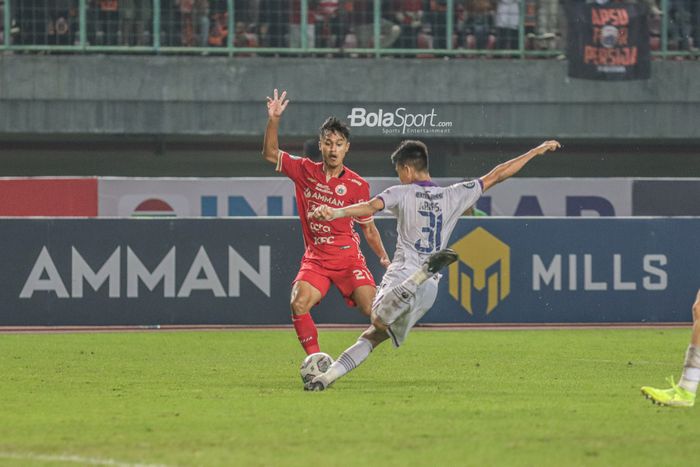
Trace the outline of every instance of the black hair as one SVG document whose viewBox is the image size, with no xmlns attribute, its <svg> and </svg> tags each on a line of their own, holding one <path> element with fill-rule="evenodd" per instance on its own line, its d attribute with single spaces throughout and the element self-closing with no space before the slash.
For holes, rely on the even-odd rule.
<svg viewBox="0 0 700 467">
<path fill-rule="evenodd" d="M 334 133 L 341 135 L 348 141 L 350 140 L 350 132 L 348 126 L 337 118 L 332 116 L 327 118 L 320 128 L 319 131 L 319 138 L 323 138 L 327 132 Z"/>
<path fill-rule="evenodd" d="M 303 148 L 303 156 L 308 158 L 313 161 L 318 162 L 322 160 L 321 153 L 319 147 L 319 141 L 312 138 L 304 141 Z"/>
<path fill-rule="evenodd" d="M 417 171 L 422 172 L 428 170 L 428 151 L 427 147 L 423 142 L 416 140 L 404 140 L 398 147 L 391 156 L 391 161 L 393 165 L 410 165 Z"/>
</svg>

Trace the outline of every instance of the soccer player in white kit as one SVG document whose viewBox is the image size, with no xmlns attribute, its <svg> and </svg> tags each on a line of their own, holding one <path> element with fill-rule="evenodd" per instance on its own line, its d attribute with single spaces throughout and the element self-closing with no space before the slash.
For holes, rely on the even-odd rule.
<svg viewBox="0 0 700 467">
<path fill-rule="evenodd" d="M 432 182 L 428 169 L 428 150 L 423 142 L 410 140 L 401 143 L 391 157 L 401 183 L 387 189 L 369 201 L 342 208 L 320 206 L 309 215 L 316 219 L 328 221 L 343 217 L 365 217 L 385 209 L 396 215 L 398 236 L 395 254 L 374 299 L 371 316 L 372 324 L 360 337 L 355 344 L 344 351 L 325 373 L 318 376 L 305 386 L 305 390 L 324 390 L 336 380 L 354 369 L 365 360 L 376 346 L 390 338 L 396 348 L 405 341 L 410 330 L 430 308 L 436 299 L 439 280 L 439 270 L 457 260 L 457 253 L 445 247 L 459 217 L 489 188 L 515 174 L 534 157 L 560 148 L 558 141 L 547 141 L 516 158 L 498 165 L 486 175 L 478 179 L 441 187 Z"/>
</svg>

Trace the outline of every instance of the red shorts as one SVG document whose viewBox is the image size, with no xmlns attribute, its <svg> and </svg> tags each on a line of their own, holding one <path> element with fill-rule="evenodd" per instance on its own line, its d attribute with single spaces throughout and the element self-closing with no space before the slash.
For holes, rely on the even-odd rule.
<svg viewBox="0 0 700 467">
<path fill-rule="evenodd" d="M 293 282 L 304 281 L 309 283 L 321 292 L 322 297 L 326 296 L 332 282 L 337 287 L 349 307 L 355 307 L 356 303 L 352 300 L 351 296 L 356 289 L 361 286 L 368 285 L 376 287 L 375 282 L 371 273 L 367 267 L 364 259 L 358 259 L 349 261 L 339 266 L 333 265 L 333 270 L 319 261 L 305 258 L 302 260 L 301 267 Z"/>
</svg>

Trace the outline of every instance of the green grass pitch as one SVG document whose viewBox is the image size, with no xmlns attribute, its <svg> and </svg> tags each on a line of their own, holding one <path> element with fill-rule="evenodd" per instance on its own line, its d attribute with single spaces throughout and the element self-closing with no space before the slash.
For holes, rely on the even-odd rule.
<svg viewBox="0 0 700 467">
<path fill-rule="evenodd" d="M 297 371 L 303 355 L 292 330 L 281 331 L 96 333 L 92 334 L 0 334 L 0 466 L 82 465 L 263 466 L 403 465 L 544 466 L 622 466 L 690 465 L 697 456 L 698 409 L 657 408 L 639 394 L 640 385 L 665 385 L 664 376 L 679 375 L 690 332 L 682 329 L 597 330 L 415 331 L 398 351 L 385 342 L 362 366 L 323 393 L 304 393 Z M 359 332 L 321 330 L 322 349 L 335 357 L 355 339 Z"/>
</svg>

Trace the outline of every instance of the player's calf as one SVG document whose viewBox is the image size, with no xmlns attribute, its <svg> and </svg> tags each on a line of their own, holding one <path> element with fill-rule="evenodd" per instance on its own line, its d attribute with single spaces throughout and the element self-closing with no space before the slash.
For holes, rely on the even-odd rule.
<svg viewBox="0 0 700 467">
<path fill-rule="evenodd" d="M 320 300 L 321 294 L 305 281 L 296 281 L 293 286 L 290 303 L 292 314 L 292 322 L 296 333 L 300 343 L 308 355 L 319 352 L 320 348 L 318 342 L 318 331 L 310 313 L 313 304 Z"/>
<path fill-rule="evenodd" d="M 307 355 L 320 352 L 320 347 L 318 343 L 318 331 L 310 313 L 308 313 L 301 315 L 292 315 L 292 323 L 299 341 Z"/>
<path fill-rule="evenodd" d="M 360 337 L 355 344 L 344 351 L 325 373 L 313 378 L 311 382 L 305 385 L 305 390 L 317 391 L 321 391 L 326 389 L 335 381 L 356 368 L 369 356 L 374 347 L 373 342 L 364 337 Z"/>
<path fill-rule="evenodd" d="M 382 321 L 382 319 L 373 311 L 371 315 L 371 322 L 373 327 L 382 331 L 386 332 L 388 327 L 388 325 Z"/>
<path fill-rule="evenodd" d="M 299 294 L 295 294 L 290 302 L 290 308 L 294 316 L 304 315 L 308 313 L 312 309 L 313 303 L 311 297 L 305 295 Z"/>
</svg>

